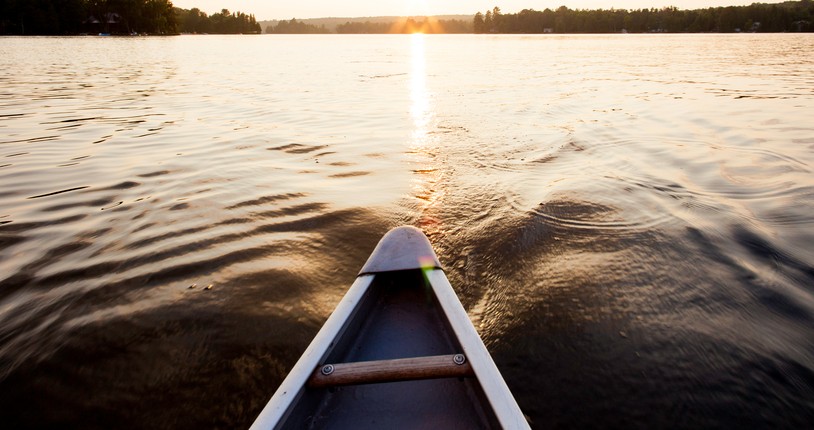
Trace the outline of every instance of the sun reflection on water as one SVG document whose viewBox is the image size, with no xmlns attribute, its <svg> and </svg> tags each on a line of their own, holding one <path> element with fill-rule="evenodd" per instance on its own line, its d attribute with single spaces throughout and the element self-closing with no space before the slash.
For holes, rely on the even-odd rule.
<svg viewBox="0 0 814 430">
<path fill-rule="evenodd" d="M 432 115 L 426 81 L 425 35 L 421 33 L 416 33 L 411 35 L 411 48 L 412 46 L 410 85 L 411 107 L 410 111 L 414 126 L 413 135 L 413 146 L 419 146 L 425 142 L 428 132 L 428 126 L 431 119 Z"/>
<path fill-rule="evenodd" d="M 411 107 L 410 112 L 413 124 L 409 153 L 413 156 L 415 178 L 412 193 L 417 202 L 419 217 L 417 223 L 432 240 L 442 233 L 442 229 L 440 225 L 439 210 L 444 192 L 440 178 L 441 172 L 438 168 L 438 143 L 434 138 L 431 129 L 435 113 L 432 108 L 431 97 L 427 84 L 427 67 L 425 46 L 427 39 L 426 35 L 419 33 L 410 35 L 412 52 L 411 59 L 410 90 Z"/>
</svg>

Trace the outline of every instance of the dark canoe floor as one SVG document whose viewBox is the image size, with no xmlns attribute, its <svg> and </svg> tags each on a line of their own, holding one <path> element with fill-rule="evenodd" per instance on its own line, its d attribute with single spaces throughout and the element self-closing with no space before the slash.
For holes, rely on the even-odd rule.
<svg viewBox="0 0 814 430">
<path fill-rule="evenodd" d="M 463 428 L 472 429 L 498 427 L 492 410 L 485 402 L 480 386 L 475 378 L 447 378 L 441 379 L 397 382 L 315 389 L 308 388 L 286 421 L 284 428 L 385 428 L 389 429 L 412 428 Z M 366 296 L 326 362 L 341 363 L 460 353 L 462 348 L 453 334 L 441 307 L 420 271 L 382 273 L 376 276 Z"/>
</svg>

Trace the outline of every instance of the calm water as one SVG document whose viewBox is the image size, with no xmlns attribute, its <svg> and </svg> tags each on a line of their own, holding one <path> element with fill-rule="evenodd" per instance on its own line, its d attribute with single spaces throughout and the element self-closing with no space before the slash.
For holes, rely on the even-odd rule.
<svg viewBox="0 0 814 430">
<path fill-rule="evenodd" d="M 420 226 L 429 235 L 455 288 L 533 427 L 801 427 L 814 418 L 814 35 L 620 35 L 563 37 L 391 36 L 100 38 L 0 38 L 0 420 L 9 428 L 245 428 L 251 423 L 337 303 L 383 232 L 402 223 Z"/>
</svg>

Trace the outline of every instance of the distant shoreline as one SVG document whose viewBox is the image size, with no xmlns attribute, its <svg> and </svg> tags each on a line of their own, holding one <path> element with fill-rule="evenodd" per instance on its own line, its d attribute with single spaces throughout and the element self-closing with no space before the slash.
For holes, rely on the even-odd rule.
<svg viewBox="0 0 814 430">
<path fill-rule="evenodd" d="M 466 15 L 400 17 L 326 18 L 259 21 L 264 33 L 289 34 L 345 33 L 362 34 L 379 34 L 421 32 L 426 33 L 526 34 L 603 34 L 626 33 L 735 33 L 748 32 L 763 33 L 814 32 L 814 0 L 802 0 L 774 4 L 756 3 L 746 6 L 736 6 L 686 10 L 672 7 L 630 10 L 620 9 L 575 10 L 562 6 L 554 10 L 548 9 L 541 11 L 526 9 L 514 14 L 502 13 L 499 7 L 470 16 Z M 444 24 L 454 29 L 445 28 Z"/>
<path fill-rule="evenodd" d="M 196 34 L 400 34 L 410 33 L 497 34 L 603 34 L 626 33 L 729 33 L 752 32 L 763 33 L 814 32 L 814 0 L 789 1 L 775 4 L 756 3 L 746 6 L 732 6 L 690 10 L 671 7 L 632 10 L 614 9 L 573 10 L 564 6 L 541 11 L 526 9 L 516 13 L 502 13 L 499 7 L 472 15 L 450 15 L 406 17 L 392 16 L 349 18 L 324 18 L 256 21 L 254 15 L 223 10 L 210 16 L 195 8 L 188 10 L 175 7 L 167 0 L 156 0 L 156 4 L 163 4 L 158 16 L 135 11 L 124 12 L 111 6 L 75 6 L 82 3 L 59 3 L 50 8 L 20 7 L 18 3 L 12 3 L 0 18 L 0 35 L 45 35 L 68 36 L 112 35 L 125 36 Z"/>
<path fill-rule="evenodd" d="M 240 12 L 231 12 L 225 9 L 218 13 L 208 15 L 195 8 L 189 10 L 173 7 L 169 0 L 153 0 L 149 2 L 136 2 L 115 4 L 106 2 L 81 2 L 76 0 L 61 2 L 45 2 L 37 3 L 15 2 L 0 7 L 0 35 L 43 36 L 135 36 L 152 35 L 165 36 L 186 33 L 233 34 L 259 34 L 263 31 L 253 15 Z"/>
</svg>

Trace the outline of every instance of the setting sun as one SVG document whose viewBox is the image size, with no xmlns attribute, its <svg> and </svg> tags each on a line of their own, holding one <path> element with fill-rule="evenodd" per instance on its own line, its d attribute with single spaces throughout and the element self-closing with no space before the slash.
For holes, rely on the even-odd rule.
<svg viewBox="0 0 814 430">
<path fill-rule="evenodd" d="M 556 2 L 543 2 L 528 0 L 382 0 L 376 2 L 357 0 L 338 2 L 331 0 L 303 0 L 296 2 L 266 2 L 254 0 L 173 0 L 173 6 L 187 9 L 198 8 L 208 14 L 220 12 L 224 8 L 234 11 L 239 10 L 252 12 L 258 20 L 270 20 L 339 17 L 410 16 L 473 14 L 478 11 L 485 11 L 497 6 L 505 13 L 515 13 L 525 9 L 543 10 L 547 8 L 555 9 L 561 5 L 573 9 L 607 9 L 611 7 L 618 9 L 661 8 L 678 2 L 667 0 L 620 0 L 612 2 L 603 2 L 599 0 L 564 0 Z M 752 0 L 681 0 L 679 8 L 701 8 L 751 4 Z M 783 0 L 763 0 L 762 3 L 778 3 Z"/>
</svg>

